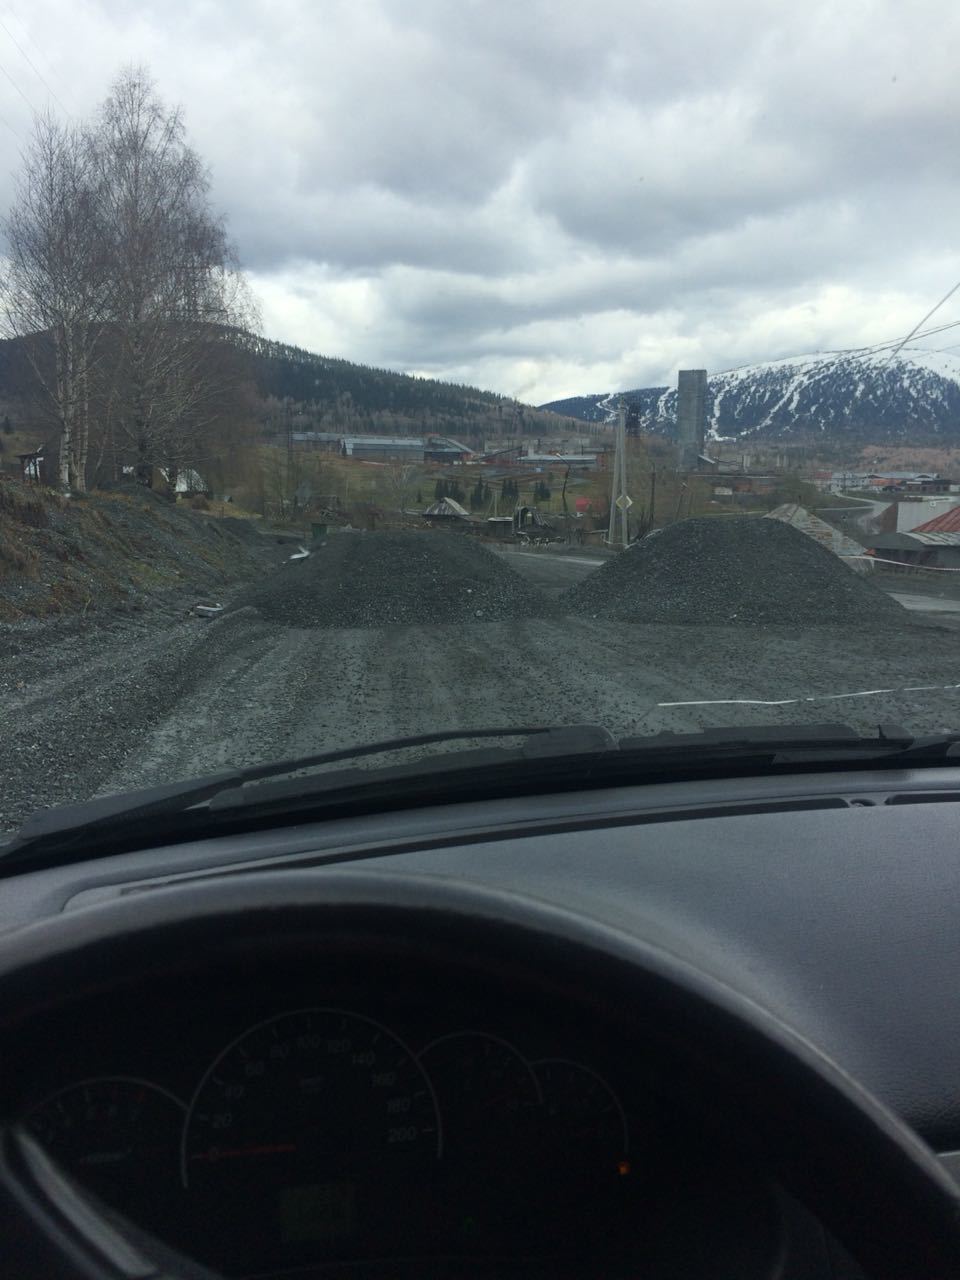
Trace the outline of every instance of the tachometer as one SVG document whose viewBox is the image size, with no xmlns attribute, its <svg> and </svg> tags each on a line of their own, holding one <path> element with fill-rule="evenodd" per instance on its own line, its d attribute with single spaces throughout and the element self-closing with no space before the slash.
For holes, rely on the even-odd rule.
<svg viewBox="0 0 960 1280">
<path fill-rule="evenodd" d="M 509 1247 L 510 1240 L 528 1238 L 537 1218 L 536 1199 L 540 1161 L 541 1096 L 538 1083 L 525 1057 L 510 1042 L 484 1032 L 464 1031 L 445 1035 L 428 1044 L 419 1057 L 433 1081 L 444 1126 L 444 1162 L 446 1194 L 438 1223 L 439 1233 L 457 1251 L 495 1252 Z"/>
<path fill-rule="evenodd" d="M 122 1076 L 88 1078 L 59 1091 L 36 1106 L 25 1119 L 27 1127 L 53 1158 L 98 1196 L 142 1225 L 165 1220 L 169 1201 L 179 1196 L 178 1168 L 180 1140 L 185 1109 L 182 1102 L 166 1090 L 144 1079 Z"/>
<path fill-rule="evenodd" d="M 478 1148 L 489 1147 L 502 1154 L 501 1142 L 506 1134 L 516 1143 L 521 1129 L 530 1122 L 541 1101 L 539 1084 L 527 1061 L 513 1045 L 503 1039 L 482 1032 L 464 1031 L 443 1036 L 428 1044 L 420 1056 L 420 1061 L 429 1073 L 436 1089 L 447 1138 L 448 1154 L 455 1155 L 460 1148 L 475 1159 Z"/>
<path fill-rule="evenodd" d="M 563 1059 L 543 1059 L 532 1064 L 543 1096 L 543 1143 L 556 1152 L 556 1157 L 568 1163 L 597 1168 L 601 1166 L 622 1177 L 630 1173 L 628 1128 L 623 1107 L 609 1084 L 593 1070 L 579 1063 Z"/>
<path fill-rule="evenodd" d="M 440 1122 L 430 1081 L 412 1054 L 390 1030 L 367 1018 L 337 1009 L 311 1008 L 280 1015 L 251 1028 L 220 1053 L 203 1078 L 190 1105 L 182 1143 L 181 1176 L 195 1203 L 209 1202 L 221 1239 L 218 1246 L 248 1266 L 263 1256 L 348 1256 L 357 1248 L 398 1247 L 411 1220 L 404 1209 L 403 1190 L 408 1178 L 430 1180 L 442 1147 Z"/>
</svg>

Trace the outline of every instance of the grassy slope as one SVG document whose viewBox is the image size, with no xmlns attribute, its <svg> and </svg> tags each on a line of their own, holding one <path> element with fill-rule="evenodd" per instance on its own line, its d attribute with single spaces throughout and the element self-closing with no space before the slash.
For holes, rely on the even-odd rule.
<svg viewBox="0 0 960 1280">
<path fill-rule="evenodd" d="M 264 541 L 250 522 L 216 519 L 171 504 L 153 494 L 141 492 L 96 493 L 67 500 L 49 490 L 0 477 L 0 622 L 114 607 L 127 608 L 142 605 L 143 598 L 175 588 L 194 588 L 200 595 L 255 572 L 263 559 Z"/>
</svg>

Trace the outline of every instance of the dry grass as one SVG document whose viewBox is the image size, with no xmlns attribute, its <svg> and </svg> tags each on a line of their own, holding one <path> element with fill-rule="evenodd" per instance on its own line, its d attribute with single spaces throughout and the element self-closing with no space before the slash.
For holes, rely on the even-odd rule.
<svg viewBox="0 0 960 1280">
<path fill-rule="evenodd" d="M 33 552 L 20 546 L 8 535 L 0 523 L 0 577 L 16 575 L 32 578 L 36 576 L 38 558 Z"/>
<path fill-rule="evenodd" d="M 49 526 L 49 516 L 44 500 L 48 492 L 19 482 L 0 479 L 0 517 L 6 517 L 10 522 L 35 528 L 44 528 Z"/>
</svg>

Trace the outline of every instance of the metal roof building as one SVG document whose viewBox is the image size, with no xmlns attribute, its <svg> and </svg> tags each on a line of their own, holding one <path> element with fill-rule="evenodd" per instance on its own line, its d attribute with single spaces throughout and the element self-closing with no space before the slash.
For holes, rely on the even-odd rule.
<svg viewBox="0 0 960 1280">
<path fill-rule="evenodd" d="M 943 532 L 914 530 L 908 533 L 881 534 L 871 539 L 871 549 L 877 558 L 894 560 L 904 564 L 937 569 L 960 569 L 960 530 Z"/>
<path fill-rule="evenodd" d="M 791 503 L 779 506 L 767 514 L 765 518 L 776 519 L 794 526 L 841 558 L 847 559 L 850 567 L 860 570 L 870 569 L 870 562 L 864 547 L 846 534 L 832 526 L 799 504 Z"/>
<path fill-rule="evenodd" d="M 346 435 L 341 438 L 341 453 L 347 457 L 377 461 L 400 460 L 414 462 L 422 462 L 424 458 L 424 440 L 418 437 L 357 436 Z"/>
<path fill-rule="evenodd" d="M 960 534 L 960 504 L 915 527 L 912 531 L 915 535 L 930 534 Z"/>
</svg>

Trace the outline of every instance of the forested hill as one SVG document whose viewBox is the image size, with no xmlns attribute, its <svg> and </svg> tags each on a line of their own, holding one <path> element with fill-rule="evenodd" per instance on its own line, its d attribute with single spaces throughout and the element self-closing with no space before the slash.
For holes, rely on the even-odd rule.
<svg viewBox="0 0 960 1280">
<path fill-rule="evenodd" d="M 246 354 L 234 373 L 252 384 L 255 399 L 261 403 L 261 419 L 276 424 L 290 408 L 298 428 L 378 434 L 431 432 L 469 437 L 567 434 L 573 426 L 570 419 L 478 388 L 403 374 L 316 354 L 301 348 L 235 330 L 220 331 L 229 346 Z M 15 406 L 14 417 L 32 417 L 43 403 L 30 360 L 25 359 L 28 342 L 49 362 L 48 336 L 39 334 L 30 339 L 0 339 L 0 402 Z"/>
<path fill-rule="evenodd" d="M 417 377 L 316 354 L 298 347 L 246 334 L 236 340 L 251 354 L 253 379 L 261 398 L 292 401 L 317 429 L 470 431 L 548 433 L 571 425 L 553 413 L 522 405 L 504 396 L 470 386 Z"/>
</svg>

